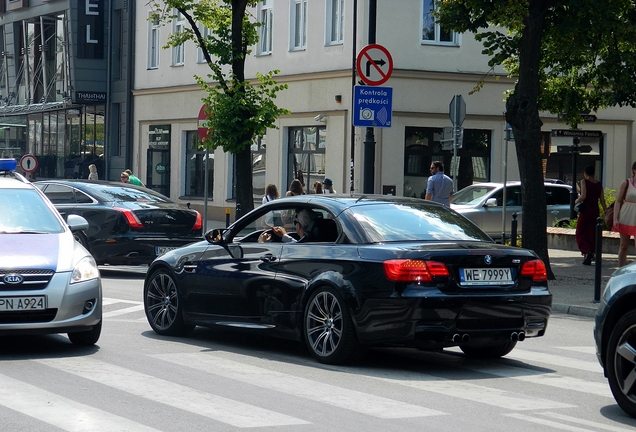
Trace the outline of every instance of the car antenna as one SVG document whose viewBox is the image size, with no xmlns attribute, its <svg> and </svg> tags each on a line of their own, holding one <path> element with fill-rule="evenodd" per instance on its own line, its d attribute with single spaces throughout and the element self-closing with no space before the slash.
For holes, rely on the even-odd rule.
<svg viewBox="0 0 636 432">
<path fill-rule="evenodd" d="M 365 195 L 363 195 L 359 197 L 356 201 L 356 203 L 360 202 L 362 200 L 367 198 L 367 196 Z"/>
</svg>

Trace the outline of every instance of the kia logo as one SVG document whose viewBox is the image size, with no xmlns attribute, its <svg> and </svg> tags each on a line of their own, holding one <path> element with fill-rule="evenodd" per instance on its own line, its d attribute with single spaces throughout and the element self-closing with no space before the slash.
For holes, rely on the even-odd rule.
<svg viewBox="0 0 636 432">
<path fill-rule="evenodd" d="M 24 278 L 19 274 L 8 274 L 3 277 L 3 279 L 4 283 L 9 284 L 19 284 L 23 282 Z"/>
</svg>

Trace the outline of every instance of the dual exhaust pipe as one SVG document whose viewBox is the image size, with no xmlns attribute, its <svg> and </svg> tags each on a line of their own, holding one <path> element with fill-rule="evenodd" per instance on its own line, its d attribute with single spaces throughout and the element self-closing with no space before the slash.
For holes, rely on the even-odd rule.
<svg viewBox="0 0 636 432">
<path fill-rule="evenodd" d="M 470 342 L 471 338 L 470 334 L 466 333 L 462 334 L 457 333 L 452 336 L 451 340 L 455 343 L 466 343 Z M 510 340 L 515 341 L 524 341 L 526 336 L 524 330 L 519 332 L 512 332 L 510 335 Z"/>
</svg>

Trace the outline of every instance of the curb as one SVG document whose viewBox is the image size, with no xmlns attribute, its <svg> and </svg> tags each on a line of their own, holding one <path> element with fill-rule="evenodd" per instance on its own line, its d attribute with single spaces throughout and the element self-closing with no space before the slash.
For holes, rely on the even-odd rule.
<svg viewBox="0 0 636 432">
<path fill-rule="evenodd" d="M 585 317 L 594 318 L 596 313 L 597 307 L 587 306 L 578 306 L 556 303 L 552 305 L 552 312 L 562 313 L 565 314 Z"/>
</svg>

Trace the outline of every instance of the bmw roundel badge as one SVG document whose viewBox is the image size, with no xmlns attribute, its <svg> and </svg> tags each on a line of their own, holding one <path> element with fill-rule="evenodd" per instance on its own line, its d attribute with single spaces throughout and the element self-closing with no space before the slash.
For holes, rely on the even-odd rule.
<svg viewBox="0 0 636 432">
<path fill-rule="evenodd" d="M 489 265 L 492 264 L 492 256 L 490 255 L 485 255 L 484 258 L 484 262 Z"/>
<path fill-rule="evenodd" d="M 3 278 L 4 283 L 9 284 L 19 284 L 23 282 L 23 276 L 19 274 L 15 273 L 8 273 L 10 274 L 6 274 Z"/>
</svg>

